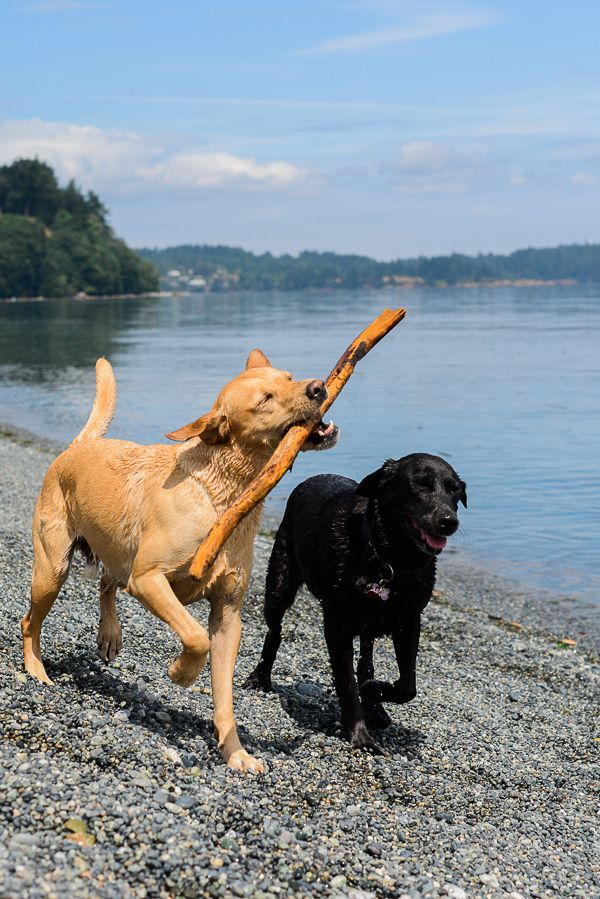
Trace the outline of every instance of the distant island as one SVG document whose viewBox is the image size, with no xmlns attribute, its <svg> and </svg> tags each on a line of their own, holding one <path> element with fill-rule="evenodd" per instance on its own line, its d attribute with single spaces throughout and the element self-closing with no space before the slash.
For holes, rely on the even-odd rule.
<svg viewBox="0 0 600 899">
<path fill-rule="evenodd" d="M 108 211 L 98 196 L 90 191 L 84 194 L 72 180 L 62 188 L 51 166 L 37 159 L 22 159 L 0 167 L 0 298 L 33 297 L 138 295 L 159 290 L 216 292 L 233 290 L 284 291 L 314 289 L 407 288 L 420 285 L 448 287 L 590 283 L 600 283 L 600 244 L 571 245 L 542 249 L 522 249 L 507 255 L 489 254 L 421 257 L 382 262 L 360 255 L 307 251 L 294 255 L 255 254 L 237 247 L 186 244 L 163 249 L 130 249 L 123 240 L 117 238 L 108 223 Z"/>
<path fill-rule="evenodd" d="M 52 168 L 39 160 L 21 159 L 0 168 L 0 298 L 46 296 L 139 294 L 158 290 L 157 270 L 115 236 L 107 221 L 108 211 L 94 192 L 83 195 L 73 181 L 61 188 Z"/>
<path fill-rule="evenodd" d="M 289 255 L 255 254 L 238 248 L 203 245 L 181 245 L 163 249 L 138 249 L 141 257 L 156 266 L 161 276 L 161 288 L 171 290 L 221 291 L 230 290 L 254 290 L 259 291 L 337 288 L 350 289 L 360 288 L 413 287 L 418 285 L 475 287 L 504 285 L 531 286 L 538 284 L 563 284 L 600 281 L 600 244 L 585 244 L 543 249 L 522 249 L 509 255 L 483 254 L 472 256 L 458 254 L 380 262 L 365 256 L 305 251 L 296 256 Z"/>
</svg>

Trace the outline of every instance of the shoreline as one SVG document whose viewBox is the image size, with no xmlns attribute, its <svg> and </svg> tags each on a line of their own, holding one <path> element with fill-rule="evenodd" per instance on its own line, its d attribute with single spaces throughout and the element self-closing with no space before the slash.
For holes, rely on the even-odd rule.
<svg viewBox="0 0 600 899">
<path fill-rule="evenodd" d="M 508 603 L 505 585 L 489 577 L 442 564 L 437 593 L 425 611 L 418 665 L 418 696 L 409 705 L 387 705 L 393 725 L 376 735 L 386 755 L 351 750 L 343 736 L 317 603 L 303 590 L 284 621 L 284 638 L 273 674 L 275 693 L 263 694 L 243 689 L 243 682 L 257 661 L 264 636 L 262 612 L 265 573 L 272 542 L 266 529 L 256 539 L 254 569 L 242 612 L 244 631 L 234 679 L 234 703 L 242 743 L 268 768 L 262 777 L 240 776 L 223 765 L 213 735 L 209 669 L 186 691 L 173 684 L 166 674 L 179 646 L 167 627 L 124 592 L 116 599 L 124 633 L 123 650 L 110 667 L 97 659 L 98 583 L 85 579 L 78 559 L 43 629 L 42 654 L 54 686 L 46 687 L 23 673 L 19 620 L 27 609 L 31 563 L 31 513 L 41 481 L 57 447 L 22 430 L 0 435 L 0 580 L 3 602 L 0 618 L 0 793 L 0 895 L 37 899 L 51 887 L 52 895 L 85 899 L 171 899 L 175 896 L 271 899 L 533 899 L 596 895 L 600 881 L 592 824 L 597 810 L 597 667 L 581 644 L 574 648 L 527 624 L 517 629 L 486 610 L 484 601 Z M 398 673 L 390 640 L 381 639 L 374 650 L 377 675 L 391 681 Z M 193 615 L 206 622 L 207 603 L 195 604 Z"/>
<path fill-rule="evenodd" d="M 580 281 L 573 279 L 550 279 L 520 278 L 515 280 L 505 279 L 495 279 L 488 281 L 468 281 L 453 283 L 444 282 L 434 283 L 419 282 L 418 278 L 414 283 L 396 283 L 366 284 L 355 287 L 344 285 L 327 285 L 295 289 L 275 288 L 262 290 L 255 288 L 230 288 L 226 290 L 164 289 L 136 294 L 116 294 L 110 295 L 78 294 L 59 296 L 24 296 L 0 297 L 0 303 L 47 302 L 70 300 L 90 301 L 99 300 L 123 300 L 156 298 L 174 296 L 238 294 L 305 293 L 351 291 L 367 290 L 384 292 L 413 290 L 419 288 L 437 290 L 468 289 L 497 289 L 505 287 L 524 289 L 541 287 L 588 286 L 597 286 L 600 282 Z"/>
<path fill-rule="evenodd" d="M 472 609 L 479 613 L 489 614 L 490 619 L 517 630 L 524 628 L 550 638 L 558 645 L 563 639 L 575 640 L 578 647 L 595 659 L 600 659 L 600 618 L 597 605 L 575 596 L 571 596 L 529 586 L 525 583 L 503 575 L 467 558 L 459 550 L 442 555 L 438 561 L 437 585 L 440 596 L 466 610 Z M 0 421 L 0 441 L 9 441 L 24 447 L 30 447 L 36 451 L 50 454 L 48 462 L 65 448 L 63 444 L 40 436 L 29 430 Z M 279 524 L 279 517 L 270 510 L 268 497 L 259 535 L 267 539 L 273 536 Z"/>
</svg>

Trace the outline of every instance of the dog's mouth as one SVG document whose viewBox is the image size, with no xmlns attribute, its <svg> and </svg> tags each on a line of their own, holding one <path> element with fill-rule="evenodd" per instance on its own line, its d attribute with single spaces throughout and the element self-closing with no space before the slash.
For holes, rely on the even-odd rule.
<svg viewBox="0 0 600 899">
<path fill-rule="evenodd" d="M 411 519 L 411 523 L 413 527 L 418 533 L 418 541 L 424 550 L 435 555 L 439 555 L 447 545 L 449 537 L 432 534 L 424 530 L 416 520 Z"/>
<path fill-rule="evenodd" d="M 321 420 L 316 427 L 311 433 L 305 442 L 304 446 L 316 449 L 324 449 L 332 447 L 337 441 L 339 433 L 339 428 L 331 421 L 327 423 Z"/>
<path fill-rule="evenodd" d="M 304 450 L 313 449 L 321 450 L 331 448 L 337 441 L 339 434 L 339 428 L 335 425 L 333 421 L 326 423 L 321 419 L 315 426 L 300 449 Z M 305 424 L 305 420 L 301 420 L 290 423 L 282 433 L 282 438 L 287 434 L 290 429 L 296 425 Z"/>
</svg>

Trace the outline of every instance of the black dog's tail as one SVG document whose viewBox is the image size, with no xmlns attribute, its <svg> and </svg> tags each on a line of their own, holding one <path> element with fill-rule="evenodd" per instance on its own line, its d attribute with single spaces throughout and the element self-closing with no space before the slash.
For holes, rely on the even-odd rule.
<svg viewBox="0 0 600 899">
<path fill-rule="evenodd" d="M 302 578 L 295 554 L 291 517 L 286 512 L 277 532 L 267 571 L 264 610 L 265 622 L 270 630 L 280 634 L 283 616 L 293 603 L 298 589 L 302 582 Z"/>
</svg>

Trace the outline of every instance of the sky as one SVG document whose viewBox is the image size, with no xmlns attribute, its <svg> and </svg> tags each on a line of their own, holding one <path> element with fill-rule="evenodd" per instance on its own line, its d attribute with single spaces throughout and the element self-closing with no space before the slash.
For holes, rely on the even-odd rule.
<svg viewBox="0 0 600 899">
<path fill-rule="evenodd" d="M 167 246 L 179 243 L 221 243 L 260 252 L 296 253 L 305 249 L 360 253 L 383 259 L 461 252 L 509 252 L 520 247 L 600 240 L 600 3 L 594 0 L 498 0 L 464 3 L 451 0 L 68 0 L 3 0 L 0 15 L 0 164 L 35 155 L 54 166 L 62 182 L 73 177 L 82 188 L 96 191 L 108 206 L 115 231 L 134 246 Z"/>
</svg>

